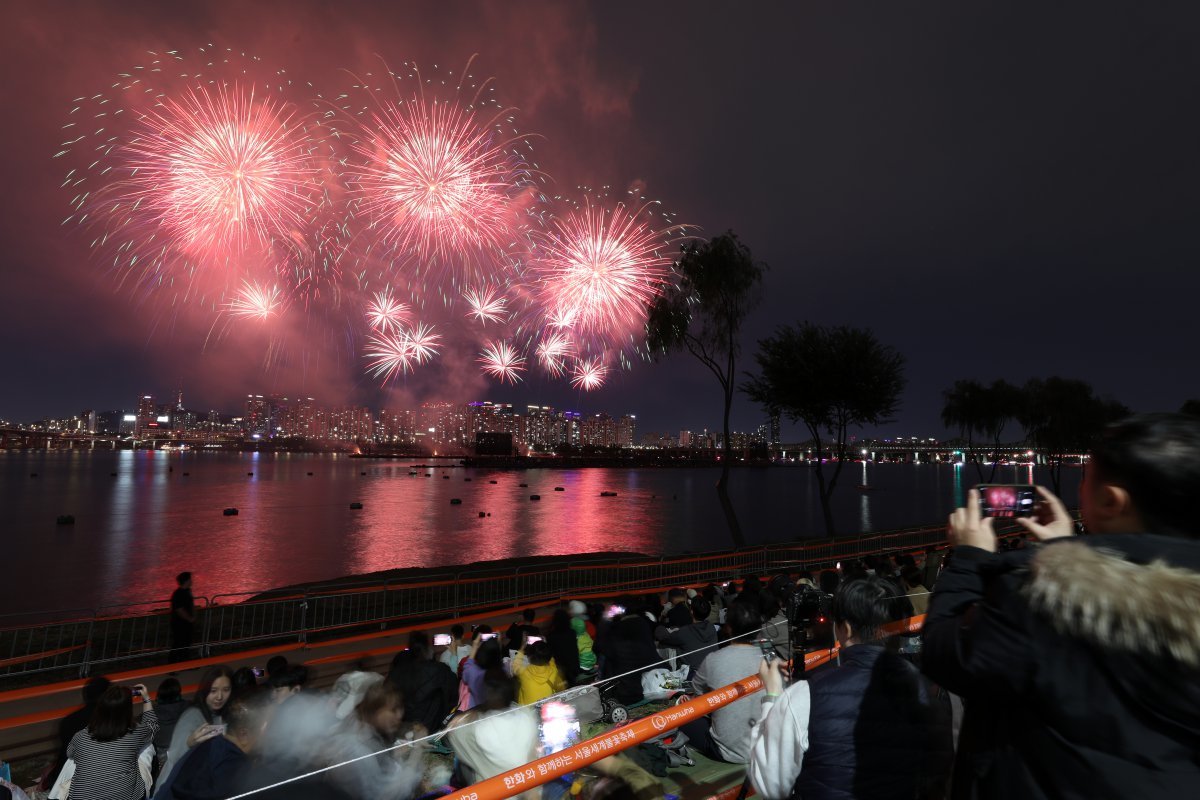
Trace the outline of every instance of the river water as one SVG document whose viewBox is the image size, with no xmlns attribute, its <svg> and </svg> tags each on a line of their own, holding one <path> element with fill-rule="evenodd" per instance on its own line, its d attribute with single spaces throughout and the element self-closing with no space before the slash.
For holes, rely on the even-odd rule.
<svg viewBox="0 0 1200 800">
<path fill-rule="evenodd" d="M 128 451 L 0 451 L 0 615 L 42 610 L 86 609 L 169 597 L 177 571 L 193 571 L 197 596 L 244 592 L 402 567 L 433 567 L 515 557 L 623 550 L 651 554 L 675 554 L 728 548 L 731 542 L 714 489 L 716 469 L 537 469 L 508 471 L 442 466 L 410 472 L 421 460 L 373 460 L 334 455 Z M 834 503 L 840 534 L 939 524 L 977 480 L 973 466 L 853 463 L 844 468 Z M 732 472 L 730 492 L 748 541 L 754 545 L 823 535 L 815 477 L 809 467 L 745 468 Z M 1047 476 L 1028 467 L 1000 467 L 996 482 L 1047 482 Z M 1078 469 L 1064 474 L 1068 503 L 1074 504 Z M 56 525 L 58 515 L 74 515 L 75 525 Z M 239 508 L 238 516 L 223 516 L 226 506 Z"/>
</svg>

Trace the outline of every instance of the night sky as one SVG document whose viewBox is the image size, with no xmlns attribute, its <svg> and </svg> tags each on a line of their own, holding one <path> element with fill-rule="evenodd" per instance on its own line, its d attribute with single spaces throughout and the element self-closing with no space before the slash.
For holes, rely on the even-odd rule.
<svg viewBox="0 0 1200 800">
<path fill-rule="evenodd" d="M 204 348 L 208 323 L 118 290 L 77 228 L 58 225 L 69 211 L 61 163 L 53 160 L 73 97 L 102 91 L 149 50 L 192 50 L 208 42 L 253 54 L 329 91 L 383 59 L 457 68 L 477 53 L 474 71 L 491 76 L 522 130 L 538 134 L 536 157 L 562 193 L 580 186 L 638 187 L 709 236 L 731 228 L 770 266 L 764 299 L 745 330 L 744 364 L 749 370 L 756 340 L 780 324 L 803 321 L 868 326 L 907 357 L 909 385 L 896 421 L 880 434 L 940 435 L 941 391 L 958 378 L 1023 380 L 1055 374 L 1084 379 L 1137 410 L 1169 410 L 1200 394 L 1196 357 L 1200 248 L 1200 12 L 1194 3 L 1050 4 L 936 2 L 856 4 L 670 2 L 666 3 L 48 2 L 7 2 L 3 38 L 3 211 L 1 215 L 0 418 L 20 420 L 131 406 L 140 392 L 170 396 L 182 374 L 189 407 L 234 411 L 245 393 L 311 394 L 326 402 L 398 403 L 439 398 L 455 382 L 454 402 L 483 399 L 639 414 L 639 431 L 719 426 L 720 394 L 710 374 L 683 354 L 660 364 L 638 363 L 590 395 L 533 375 L 516 390 L 440 370 L 416 374 L 396 396 L 383 395 L 352 358 L 294 361 L 264 373 L 260 347 L 233 337 Z M 760 422 L 760 409 L 739 396 L 733 425 L 744 430 Z"/>
</svg>

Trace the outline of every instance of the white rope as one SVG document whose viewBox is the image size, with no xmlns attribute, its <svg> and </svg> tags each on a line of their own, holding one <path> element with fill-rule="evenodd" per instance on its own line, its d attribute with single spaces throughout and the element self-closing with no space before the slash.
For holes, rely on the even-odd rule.
<svg viewBox="0 0 1200 800">
<path fill-rule="evenodd" d="M 226 800 L 241 800 L 259 793 L 312 777 L 361 761 L 377 757 L 405 747 L 411 747 L 444 736 L 448 731 L 444 730 L 416 739 L 403 741 L 377 751 L 333 764 L 228 798 Z M 590 686 L 598 689 L 601 686 L 670 662 L 670 657 L 624 673 L 600 680 L 596 683 L 572 687 L 547 697 L 541 702 L 571 695 Z M 489 721 L 508 714 L 526 710 L 530 706 L 518 706 L 489 714 L 455 726 L 454 730 L 460 730 L 485 721 Z M 761 629 L 754 632 L 731 637 L 675 656 L 679 658 L 710 650 L 720 645 L 727 644 L 746 637 L 760 635 Z"/>
</svg>

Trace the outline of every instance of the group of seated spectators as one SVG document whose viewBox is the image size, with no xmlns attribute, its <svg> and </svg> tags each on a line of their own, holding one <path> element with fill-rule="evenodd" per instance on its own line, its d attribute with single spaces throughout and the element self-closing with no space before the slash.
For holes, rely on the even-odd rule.
<svg viewBox="0 0 1200 800">
<path fill-rule="evenodd" d="M 1045 490 L 1021 537 L 999 540 L 974 491 L 948 521 L 953 551 L 865 558 L 817 574 L 793 573 L 595 604 L 566 602 L 541 621 L 530 608 L 504 630 L 456 625 L 435 639 L 414 630 L 385 675 L 362 668 L 342 674 L 328 691 L 312 690 L 307 669 L 276 657 L 264 671 L 211 667 L 188 702 L 174 677 L 162 682 L 153 700 L 144 686 L 126 687 L 95 677 L 84 688 L 85 707 L 64 719 L 58 768 L 48 778 L 61 799 L 215 800 L 258 789 L 260 798 L 407 798 L 438 795 L 523 765 L 540 756 L 538 703 L 573 686 L 602 683 L 605 695 L 629 706 L 643 701 L 643 674 L 673 658 L 700 694 L 758 673 L 765 689 L 682 726 L 690 745 L 712 760 L 747 765 L 748 779 L 766 800 L 789 798 L 1091 797 L 1200 797 L 1200 553 L 1190 507 L 1200 494 L 1200 421 L 1177 415 L 1150 415 L 1111 425 L 1093 451 L 1081 489 L 1082 534 L 1061 500 Z M 825 622 L 838 646 L 831 661 L 805 674 L 799 658 L 809 641 L 803 628 Z M 652 798 L 663 793 L 631 763 L 619 759 L 599 768 Z M 453 754 L 454 771 L 432 772 L 425 754 L 432 745 Z M 889 623 L 924 616 L 921 634 L 888 635 Z M 796 613 L 809 596 L 822 600 L 817 615 Z M 133 716 L 135 696 L 144 702 L 140 719 Z"/>
</svg>

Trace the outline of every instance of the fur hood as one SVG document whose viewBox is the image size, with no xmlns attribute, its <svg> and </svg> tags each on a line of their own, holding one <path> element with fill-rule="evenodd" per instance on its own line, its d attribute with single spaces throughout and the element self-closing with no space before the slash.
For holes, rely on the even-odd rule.
<svg viewBox="0 0 1200 800">
<path fill-rule="evenodd" d="M 1031 563 L 1031 578 L 1024 589 L 1034 611 L 1049 619 L 1060 634 L 1089 641 L 1108 650 L 1171 658 L 1193 668 L 1200 667 L 1200 572 L 1169 565 L 1159 559 L 1143 565 L 1128 560 L 1119 552 L 1078 542 L 1057 542 L 1040 548 Z"/>
</svg>

